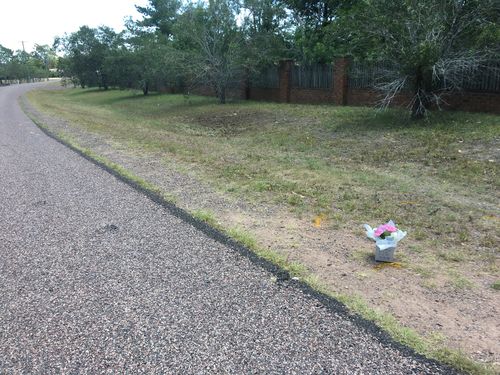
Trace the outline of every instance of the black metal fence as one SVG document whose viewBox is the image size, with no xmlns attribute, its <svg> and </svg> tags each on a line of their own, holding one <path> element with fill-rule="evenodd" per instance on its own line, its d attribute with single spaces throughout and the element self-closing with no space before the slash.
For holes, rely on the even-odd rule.
<svg viewBox="0 0 500 375">
<path fill-rule="evenodd" d="M 249 82 L 251 87 L 260 88 L 279 88 L 279 66 L 272 65 L 251 74 Z"/>
<path fill-rule="evenodd" d="M 452 87 L 456 87 L 468 91 L 495 92 L 500 92 L 500 62 L 494 62 L 481 63 L 477 67 L 464 68 L 460 70 L 454 69 L 453 77 L 445 74 L 437 73 L 438 78 L 435 81 L 436 88 L 446 89 Z M 389 61 L 381 61 L 377 62 L 351 62 L 348 78 L 348 84 L 350 88 L 359 89 L 368 89 L 377 87 L 379 85 L 389 82 L 398 78 L 398 69 L 396 65 Z M 410 89 L 410 81 L 406 85 L 406 89 Z"/>
<path fill-rule="evenodd" d="M 467 91 L 493 92 L 500 93 L 500 62 L 492 61 L 491 62 L 483 63 L 476 67 L 470 68 L 466 68 L 460 71 L 460 73 L 453 76 L 453 82 L 449 82 L 447 76 L 443 75 L 438 82 L 438 85 L 443 88 L 449 87 L 452 83 L 456 86 Z"/>
<path fill-rule="evenodd" d="M 311 89 L 328 89 L 332 88 L 333 82 L 333 66 L 330 64 L 313 64 L 311 65 L 294 65 L 292 69 L 292 87 L 296 88 Z"/>
<path fill-rule="evenodd" d="M 389 61 L 379 61 L 377 62 L 351 62 L 350 69 L 348 75 L 348 87 L 356 89 L 366 89 L 373 88 L 382 83 L 388 81 L 397 74 L 397 67 Z"/>
</svg>

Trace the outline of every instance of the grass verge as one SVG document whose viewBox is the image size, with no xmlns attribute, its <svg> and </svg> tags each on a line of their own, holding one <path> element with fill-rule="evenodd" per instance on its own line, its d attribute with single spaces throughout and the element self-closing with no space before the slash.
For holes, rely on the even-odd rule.
<svg viewBox="0 0 500 375">
<path fill-rule="evenodd" d="M 437 113 L 427 122 L 416 123 L 405 120 L 404 113 L 396 110 L 374 116 L 372 110 L 363 108 L 293 105 L 245 102 L 223 106 L 217 105 L 212 98 L 174 95 L 154 95 L 148 98 L 125 91 L 75 90 L 36 92 L 28 93 L 29 99 L 43 111 L 60 116 L 82 129 L 105 137 L 131 150 L 156 153 L 166 160 L 173 159 L 224 192 L 256 202 L 265 202 L 282 205 L 299 215 L 313 217 L 320 215 L 334 227 L 341 229 L 367 222 L 375 224 L 391 218 L 408 230 L 417 244 L 441 263 L 452 266 L 470 261 L 483 262 L 488 267 L 495 262 L 497 245 L 500 241 L 498 201 L 499 167 L 497 150 L 500 139 L 500 119 L 496 115 L 456 113 Z"/>
<path fill-rule="evenodd" d="M 333 293 L 325 286 L 301 264 L 288 262 L 285 257 L 270 250 L 259 248 L 258 243 L 251 235 L 238 228 L 225 229 L 220 226 L 214 214 L 206 211 L 194 211 L 191 215 L 222 231 L 260 256 L 286 270 L 294 277 L 298 277 L 315 289 L 340 301 L 364 318 L 373 321 L 391 335 L 395 340 L 411 347 L 422 354 L 449 364 L 462 371 L 477 374 L 485 374 L 494 373 L 494 370 L 474 362 L 461 353 L 449 350 L 437 344 L 435 338 L 424 338 L 412 330 L 401 326 L 392 316 L 372 309 L 359 297 Z M 333 218 L 338 215 L 337 210 L 330 211 L 323 206 L 321 193 L 305 195 L 304 187 L 307 183 L 300 180 L 312 176 L 321 180 L 328 166 L 314 154 L 294 160 L 306 163 L 306 171 L 321 171 L 316 175 L 307 174 L 299 168 L 299 175 L 289 172 L 294 178 L 276 178 L 276 174 L 263 179 L 262 171 L 246 176 L 244 175 L 253 171 L 244 162 L 230 163 L 216 165 L 215 174 L 222 174 L 222 181 L 232 181 L 227 191 L 254 193 L 254 199 L 270 199 L 287 204 L 294 210 L 300 213 L 309 210 L 313 212 L 321 211 L 323 215 Z M 164 196 L 160 189 L 144 180 L 135 176 L 116 164 L 95 154 L 90 150 L 82 148 L 73 140 L 62 134 L 58 134 L 64 141 L 83 154 L 114 171 L 119 175 L 144 189 L 162 197 L 168 201 L 172 201 L 172 197 Z M 168 151 L 186 162 L 194 163 L 207 156 L 206 154 L 187 155 L 186 150 L 194 150 L 178 143 L 175 138 L 171 145 L 166 142 L 155 145 L 153 140 L 143 133 L 149 129 L 133 129 L 131 137 L 127 138 L 135 147 L 150 149 L 166 146 Z M 363 168 L 353 171 L 356 183 L 363 182 L 367 185 L 377 182 L 396 182 L 399 189 L 413 176 L 402 174 L 398 176 L 390 175 L 378 180 L 369 168 L 363 173 Z M 343 221 L 348 213 L 352 214 L 348 222 L 352 222 L 359 214 L 359 208 L 352 203 L 364 195 L 360 191 L 350 191 L 347 186 L 343 189 L 336 186 L 337 191 L 342 191 L 343 209 L 337 220 Z M 89 131 L 95 126 L 94 131 L 101 132 L 121 139 L 117 128 L 109 131 L 102 129 L 102 124 L 90 124 L 95 120 L 82 119 L 80 114 L 80 119 Z M 226 130 L 215 129 L 215 137 L 218 142 L 225 137 L 233 137 L 233 127 L 237 125 L 233 124 Z M 278 159 L 285 157 L 284 164 L 289 166 L 290 160 L 285 158 L 298 158 L 296 149 L 285 152 L 286 156 L 280 150 Z M 444 253 L 441 257 L 445 262 L 462 262 L 464 257 Z M 273 140 L 279 147 L 291 148 L 292 139 L 281 139 L 283 135 Z M 333 176 L 339 178 L 341 182 L 345 182 L 347 174 L 342 170 L 333 168 Z M 191 133 L 193 129 L 183 129 L 167 133 L 170 138 L 183 132 Z M 428 211 L 429 216 L 433 216 L 442 209 L 437 205 Z M 467 234 L 462 229 L 457 238 L 462 241 L 468 241 Z M 417 226 L 416 231 L 420 230 L 424 239 L 428 236 L 426 228 Z M 437 200 L 442 199 L 442 192 L 438 187 L 435 192 Z M 194 132 L 204 142 L 211 134 L 198 134 Z M 306 145 L 301 152 L 305 153 L 312 152 L 310 147 Z M 116 118 L 116 113 L 111 113 L 105 122 Z M 106 110 L 97 116 L 106 119 Z M 486 186 L 476 187 L 473 192 L 478 192 Z M 224 150 L 218 150 L 214 153 L 219 157 Z M 255 160 L 256 156 L 247 154 L 248 158 Z M 408 201 L 407 205 L 414 206 L 416 202 Z M 264 165 L 269 166 L 270 160 L 264 160 Z M 488 176 L 490 186 L 493 180 Z M 277 156 L 267 155 L 269 159 Z M 126 132 L 125 136 L 130 136 L 130 132 Z M 153 134 L 160 135 L 153 129 Z M 208 171 L 214 173 L 213 168 Z M 221 139 L 221 134 L 226 134 Z M 450 215 L 449 220 L 454 219 Z"/>
</svg>

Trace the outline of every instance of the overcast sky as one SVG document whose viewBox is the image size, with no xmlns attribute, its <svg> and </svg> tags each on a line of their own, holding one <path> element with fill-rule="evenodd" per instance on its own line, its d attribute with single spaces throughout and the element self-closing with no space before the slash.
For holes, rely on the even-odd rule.
<svg viewBox="0 0 500 375">
<path fill-rule="evenodd" d="M 80 26 L 85 25 L 92 27 L 103 25 L 109 26 L 118 31 L 123 30 L 124 17 L 131 16 L 135 19 L 140 18 L 133 5 L 146 5 L 148 0 L 0 0 L 0 44 L 8 48 L 15 50 L 22 48 L 21 41 L 25 41 L 27 51 L 31 51 L 35 43 L 52 45 L 55 36 L 61 36 L 66 32 L 76 31 Z"/>
</svg>

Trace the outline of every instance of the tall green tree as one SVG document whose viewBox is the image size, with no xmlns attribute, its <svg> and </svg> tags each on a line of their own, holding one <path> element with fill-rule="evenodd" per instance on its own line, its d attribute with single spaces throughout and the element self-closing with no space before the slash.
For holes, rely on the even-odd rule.
<svg viewBox="0 0 500 375">
<path fill-rule="evenodd" d="M 9 78 L 8 72 L 9 66 L 13 58 L 13 51 L 1 45 L 0 46 L 0 80 Z"/>
<path fill-rule="evenodd" d="M 4 65 L 9 63 L 13 57 L 13 51 L 1 45 L 0 46 L 0 64 Z"/>
<path fill-rule="evenodd" d="M 181 16 L 178 23 L 176 48 L 184 54 L 184 65 L 185 75 L 191 83 L 204 83 L 212 86 L 220 103 L 225 103 L 228 89 L 243 77 L 244 63 L 242 57 L 243 35 L 237 24 L 236 19 L 239 4 L 230 0 L 210 0 L 207 5 L 198 5 L 189 7 Z"/>
<path fill-rule="evenodd" d="M 328 37 L 328 31 L 332 24 L 337 23 L 342 14 L 348 14 L 353 7 L 362 0 L 283 0 L 290 11 L 290 16 L 295 24 L 294 33 L 294 56 L 297 60 L 305 62 L 330 62 L 336 54 L 336 45 L 332 44 Z"/>
<path fill-rule="evenodd" d="M 242 10 L 240 14 L 244 15 L 241 25 L 241 29 L 244 38 L 242 51 L 246 66 L 248 70 L 258 70 L 277 62 L 279 60 L 289 56 L 289 47 L 291 39 L 291 23 L 287 12 L 280 0 L 243 0 L 242 5 Z"/>
<path fill-rule="evenodd" d="M 31 55 L 37 61 L 37 65 L 42 69 L 49 71 L 49 69 L 54 69 L 57 65 L 57 55 L 54 49 L 47 45 L 42 45 L 36 44 L 34 50 Z"/>
<path fill-rule="evenodd" d="M 31 80 L 34 78 L 44 78 L 49 76 L 49 70 L 44 64 L 43 60 L 33 52 L 31 54 L 23 50 L 13 51 L 0 45 L 0 79 L 27 81 Z"/>
<path fill-rule="evenodd" d="M 163 36 L 168 39 L 170 39 L 174 32 L 174 28 L 181 8 L 182 2 L 179 0 L 149 0 L 147 6 L 136 6 L 137 10 L 144 18 L 136 23 L 140 28 L 152 28 L 159 32 Z"/>
<path fill-rule="evenodd" d="M 181 61 L 183 52 L 174 48 L 175 40 L 175 28 L 173 23 L 167 39 L 161 31 L 160 26 L 144 28 L 144 20 L 137 22 L 130 20 L 126 24 L 127 32 L 125 36 L 127 44 L 131 54 L 135 72 L 134 79 L 134 87 L 141 89 L 146 96 L 151 89 L 157 89 L 164 86 L 179 88 L 181 84 L 184 67 L 184 65 Z M 175 16 L 176 20 L 180 15 L 179 14 Z"/>
<path fill-rule="evenodd" d="M 108 77 L 108 71 L 105 66 L 106 57 L 110 54 L 110 52 L 120 44 L 120 36 L 114 32 L 110 27 L 102 26 L 96 29 L 86 26 L 82 26 L 79 30 L 64 37 L 55 42 L 65 54 L 67 61 L 65 74 L 74 78 L 82 87 L 91 86 L 98 86 L 107 89 L 110 83 Z"/>
</svg>

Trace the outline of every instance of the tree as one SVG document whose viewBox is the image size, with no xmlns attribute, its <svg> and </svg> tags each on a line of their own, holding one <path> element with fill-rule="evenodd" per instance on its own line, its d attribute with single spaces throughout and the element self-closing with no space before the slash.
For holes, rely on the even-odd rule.
<svg viewBox="0 0 500 375">
<path fill-rule="evenodd" d="M 236 23 L 237 4 L 227 0 L 210 0 L 207 6 L 199 5 L 188 8 L 179 19 L 177 31 L 176 50 L 182 52 L 184 62 L 183 67 L 186 76 L 191 83 L 200 82 L 208 84 L 214 88 L 217 97 L 222 104 L 226 103 L 227 89 L 243 77 L 243 67 L 242 52 L 243 40 L 242 35 Z"/>
<path fill-rule="evenodd" d="M 337 23 L 341 14 L 348 14 L 354 5 L 363 0 L 284 0 L 291 11 L 291 16 L 296 26 L 294 29 L 294 39 L 293 47 L 296 59 L 305 62 L 331 62 L 337 47 L 328 40 L 328 31 L 332 24 Z"/>
<path fill-rule="evenodd" d="M 316 30 L 329 24 L 335 19 L 339 8 L 349 5 L 354 1 L 330 0 L 286 0 L 285 2 L 294 13 L 302 18 L 310 29 L 316 29 Z"/>
<path fill-rule="evenodd" d="M 49 71 L 43 60 L 34 52 L 30 54 L 22 50 L 19 50 L 15 52 L 0 45 L 0 79 L 21 80 L 29 81 L 33 78 L 45 78 L 49 76 Z"/>
<path fill-rule="evenodd" d="M 291 26 L 287 12 L 280 1 L 276 0 L 244 0 L 242 4 L 242 10 L 240 14 L 244 14 L 242 25 L 243 41 L 243 45 L 242 52 L 245 66 L 247 70 L 251 71 L 266 67 L 289 55 L 288 46 L 292 37 L 289 32 Z"/>
<path fill-rule="evenodd" d="M 57 62 L 57 55 L 54 49 L 46 45 L 41 45 L 35 44 L 35 49 L 31 54 L 33 58 L 38 62 L 38 66 L 46 71 L 50 69 L 56 68 Z"/>
<path fill-rule="evenodd" d="M 431 107 L 442 103 L 444 94 L 450 91 L 460 89 L 461 77 L 482 68 L 487 60 L 498 57 L 498 48 L 500 41 L 498 30 L 499 6 L 495 0 L 403 0 L 399 1 L 385 0 L 365 0 L 348 14 L 343 14 L 342 19 L 338 24 L 336 37 L 337 43 L 349 46 L 355 56 L 364 50 L 364 56 L 369 55 L 390 61 L 395 68 L 380 78 L 382 83 L 377 87 L 384 93 L 383 105 L 388 106 L 397 94 L 409 86 L 413 90 L 413 96 L 409 104 L 412 118 L 417 119 L 423 118 Z"/>
<path fill-rule="evenodd" d="M 104 65 L 106 58 L 114 48 L 119 48 L 121 41 L 120 35 L 116 34 L 111 28 L 104 26 L 94 29 L 87 26 L 82 26 L 78 31 L 56 40 L 55 44 L 65 52 L 66 62 L 66 74 L 73 77 L 83 88 L 86 86 L 98 86 L 107 89 L 109 86 L 108 71 Z"/>
<path fill-rule="evenodd" d="M 3 79 L 8 79 L 8 71 L 9 65 L 11 62 L 13 58 L 13 51 L 1 45 L 0 46 L 0 80 Z"/>
<path fill-rule="evenodd" d="M 149 4 L 146 7 L 136 6 L 137 11 L 143 15 L 143 19 L 135 24 L 141 28 L 153 28 L 166 38 L 170 39 L 174 31 L 175 24 L 181 7 L 181 1 L 177 0 L 149 0 Z"/>
<path fill-rule="evenodd" d="M 117 48 L 111 50 L 105 55 L 102 66 L 102 73 L 104 74 L 109 85 L 123 89 L 135 87 L 137 78 L 140 74 L 140 67 L 137 61 L 137 56 L 130 50 L 126 48 Z"/>
<path fill-rule="evenodd" d="M 8 64 L 11 60 L 13 56 L 13 51 L 1 45 L 0 46 L 0 64 L 3 65 Z"/>
<path fill-rule="evenodd" d="M 181 59 L 182 51 L 174 49 L 174 37 L 175 27 L 170 28 L 168 39 L 162 33 L 159 26 L 149 29 L 144 27 L 144 20 L 136 22 L 129 19 L 126 24 L 127 32 L 125 36 L 129 51 L 132 56 L 131 61 L 134 66 L 132 70 L 134 71 L 134 87 L 139 88 L 143 91 L 144 95 L 148 94 L 151 88 L 158 88 L 162 86 L 178 87 L 180 79 L 184 70 L 184 65 Z M 180 16 L 176 14 L 175 19 Z"/>
</svg>

